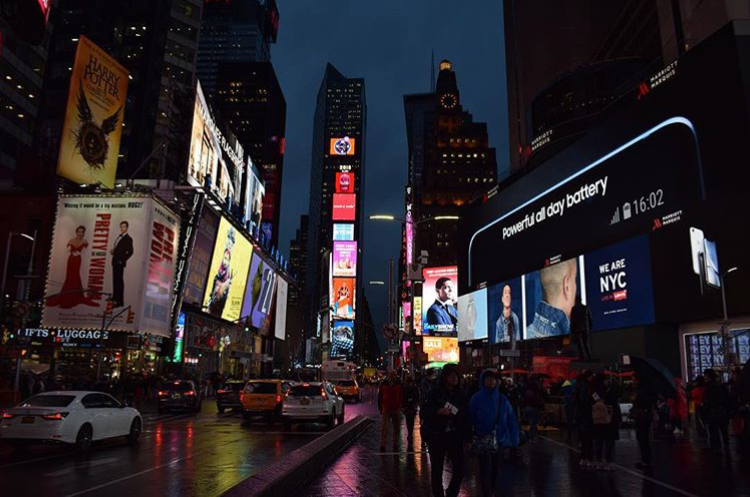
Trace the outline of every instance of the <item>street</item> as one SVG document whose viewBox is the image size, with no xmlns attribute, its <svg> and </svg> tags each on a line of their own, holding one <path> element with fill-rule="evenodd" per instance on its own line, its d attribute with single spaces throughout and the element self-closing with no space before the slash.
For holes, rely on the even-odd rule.
<svg viewBox="0 0 750 497">
<path fill-rule="evenodd" d="M 258 418 L 249 423 L 238 413 L 217 414 L 214 399 L 205 399 L 198 415 L 186 414 L 166 415 L 144 414 L 144 432 L 138 444 L 130 447 L 123 439 L 96 443 L 89 454 L 81 455 L 65 448 L 34 446 L 24 453 L 15 453 L 11 447 L 0 447 L 0 478 L 3 495 L 22 496 L 138 496 L 217 496 L 270 463 L 281 458 L 324 433 L 323 425 L 309 424 L 295 425 L 290 432 L 283 431 L 281 423 L 267 424 Z M 362 413 L 373 413 L 375 408 L 370 404 L 372 397 L 366 390 L 362 404 L 346 404 L 346 420 Z"/>
</svg>

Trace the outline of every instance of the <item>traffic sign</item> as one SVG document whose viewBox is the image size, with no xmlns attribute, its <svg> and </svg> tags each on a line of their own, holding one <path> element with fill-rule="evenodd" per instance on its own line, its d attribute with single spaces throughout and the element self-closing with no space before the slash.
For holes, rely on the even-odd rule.
<svg viewBox="0 0 750 497">
<path fill-rule="evenodd" d="M 398 335 L 398 329 L 395 325 L 391 324 L 386 324 L 383 328 L 383 333 L 385 337 L 389 339 L 393 339 L 397 337 Z"/>
</svg>

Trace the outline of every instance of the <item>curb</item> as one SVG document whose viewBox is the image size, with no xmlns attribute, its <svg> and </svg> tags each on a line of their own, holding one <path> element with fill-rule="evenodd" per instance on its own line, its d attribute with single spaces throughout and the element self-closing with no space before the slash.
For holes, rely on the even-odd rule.
<svg viewBox="0 0 750 497">
<path fill-rule="evenodd" d="M 292 495 L 309 480 L 319 475 L 320 471 L 324 468 L 369 428 L 373 421 L 366 417 L 360 415 L 294 451 L 280 461 L 267 466 L 222 494 L 222 497 L 240 497 L 280 495 Z"/>
</svg>

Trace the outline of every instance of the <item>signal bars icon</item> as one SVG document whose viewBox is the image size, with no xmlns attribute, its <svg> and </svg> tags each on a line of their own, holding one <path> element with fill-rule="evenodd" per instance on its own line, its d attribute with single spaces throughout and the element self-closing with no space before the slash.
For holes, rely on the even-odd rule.
<svg viewBox="0 0 750 497">
<path fill-rule="evenodd" d="M 616 207 L 616 209 L 609 226 L 619 223 L 621 220 L 620 211 L 619 207 Z"/>
</svg>

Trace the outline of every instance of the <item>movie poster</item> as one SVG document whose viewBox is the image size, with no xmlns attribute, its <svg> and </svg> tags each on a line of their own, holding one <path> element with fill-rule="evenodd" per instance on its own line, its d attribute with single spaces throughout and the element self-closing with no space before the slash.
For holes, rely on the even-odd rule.
<svg viewBox="0 0 750 497">
<path fill-rule="evenodd" d="M 128 71 L 114 59 L 84 36 L 80 35 L 71 77 L 65 116 L 63 124 L 57 170 L 57 174 L 80 184 L 100 184 L 110 189 L 114 189 L 128 84 Z"/>
<path fill-rule="evenodd" d="M 271 265 L 266 262 L 256 251 L 252 259 L 242 312 L 243 318 L 251 317 L 252 326 L 262 331 L 268 331 L 272 317 L 271 312 L 273 302 L 277 276 Z"/>
<path fill-rule="evenodd" d="M 203 303 L 203 309 L 212 315 L 234 322 L 240 319 L 248 274 L 252 253 L 252 246 L 249 240 L 228 221 L 223 217 L 220 223 L 212 258 Z"/>
<path fill-rule="evenodd" d="M 355 317 L 355 297 L 356 287 L 354 278 L 332 278 L 331 306 L 333 307 L 334 318 L 338 319 L 344 319 L 353 320 Z"/>
<path fill-rule="evenodd" d="M 192 253 L 190 255 L 190 265 L 187 279 L 183 293 L 183 301 L 189 303 L 200 306 L 203 301 L 208 274 L 218 229 L 220 218 L 214 210 L 206 207 L 203 211 L 196 235 Z"/>
<path fill-rule="evenodd" d="M 42 322 L 44 327 L 70 329 L 106 329 L 116 331 L 145 332 L 163 336 L 171 336 L 171 308 L 180 221 L 176 215 L 151 197 L 100 196 L 66 196 L 59 199 L 46 288 Z"/>
<path fill-rule="evenodd" d="M 457 276 L 458 271 L 456 265 L 446 267 L 424 268 L 423 273 L 424 281 L 422 289 L 422 319 L 423 335 L 429 335 L 457 337 L 458 314 L 456 306 L 458 297 Z"/>
</svg>

